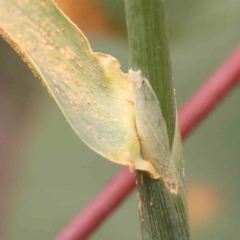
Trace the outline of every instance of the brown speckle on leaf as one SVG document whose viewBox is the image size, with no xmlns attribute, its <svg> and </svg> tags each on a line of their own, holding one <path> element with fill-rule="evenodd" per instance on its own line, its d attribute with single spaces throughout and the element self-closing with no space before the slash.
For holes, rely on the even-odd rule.
<svg viewBox="0 0 240 240">
<path fill-rule="evenodd" d="M 74 107 L 75 113 L 76 111 L 79 115 L 81 113 L 80 109 L 76 107 Z"/>
<path fill-rule="evenodd" d="M 90 131 L 91 130 L 94 128 L 91 126 L 87 126 L 86 129 Z"/>
<path fill-rule="evenodd" d="M 100 82 L 97 82 L 98 85 L 103 87 L 106 88 L 106 85 Z"/>
<path fill-rule="evenodd" d="M 53 59 L 55 56 L 54 52 L 51 51 L 50 54 L 50 55 Z"/>
</svg>

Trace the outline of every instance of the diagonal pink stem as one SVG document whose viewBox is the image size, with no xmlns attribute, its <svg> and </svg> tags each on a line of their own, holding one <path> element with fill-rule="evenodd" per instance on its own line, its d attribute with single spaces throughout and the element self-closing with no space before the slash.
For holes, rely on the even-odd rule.
<svg viewBox="0 0 240 240">
<path fill-rule="evenodd" d="M 181 110 L 179 114 L 181 132 L 184 140 L 188 135 L 221 101 L 240 80 L 240 45 L 226 62 L 209 78 L 203 86 L 190 100 Z M 135 175 L 129 172 L 130 171 L 126 168 L 118 174 L 100 193 L 70 224 L 65 230 L 63 230 L 55 240 L 84 240 L 109 216 L 123 201 L 133 190 L 135 186 Z"/>
<path fill-rule="evenodd" d="M 235 86 L 239 82 L 240 78 L 240 44 L 235 51 L 227 60 L 205 83 L 194 95 L 181 109 L 179 113 L 180 125 L 182 135 L 183 139 L 187 137 L 190 132 L 208 115 Z"/>
</svg>

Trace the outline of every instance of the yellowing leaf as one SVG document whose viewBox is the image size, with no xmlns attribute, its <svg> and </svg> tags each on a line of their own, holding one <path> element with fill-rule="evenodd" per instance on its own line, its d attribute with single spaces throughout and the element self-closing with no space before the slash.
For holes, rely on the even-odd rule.
<svg viewBox="0 0 240 240">
<path fill-rule="evenodd" d="M 110 160 L 123 165 L 127 165 L 131 168 L 149 172 L 153 178 L 161 177 L 172 191 L 177 192 L 178 188 L 178 176 L 172 154 L 168 144 L 168 136 L 165 122 L 157 99 L 149 83 L 140 76 L 140 81 L 136 82 L 136 77 L 133 72 L 129 75 L 121 72 L 119 62 L 111 56 L 92 52 L 88 42 L 84 35 L 57 7 L 51 0 L 0 0 L 0 33 L 6 41 L 8 41 L 46 86 L 50 94 L 54 98 L 71 125 L 80 138 L 90 147 L 97 152 Z"/>
<path fill-rule="evenodd" d="M 136 134 L 132 82 L 127 75 L 123 74 L 119 69 L 120 65 L 116 59 L 110 56 L 97 53 L 93 53 L 86 38 L 83 34 L 51 1 L 45 0 L 37 1 L 39 0 L 0 0 L 0 30 L 1 34 L 15 49 L 28 64 L 35 73 L 45 84 L 49 92 L 56 101 L 71 125 L 81 139 L 89 146 L 100 154 L 109 159 L 120 164 L 128 165 L 132 168 L 145 169 L 150 172 L 154 172 L 153 168 L 148 162 L 141 159 L 139 142 Z"/>
</svg>

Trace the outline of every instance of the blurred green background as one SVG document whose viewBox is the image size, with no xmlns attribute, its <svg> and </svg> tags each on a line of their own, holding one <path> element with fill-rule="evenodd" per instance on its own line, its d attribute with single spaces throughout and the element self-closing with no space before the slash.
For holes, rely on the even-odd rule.
<svg viewBox="0 0 240 240">
<path fill-rule="evenodd" d="M 122 168 L 104 159 L 89 149 L 79 140 L 66 121 L 60 111 L 40 83 L 11 48 L 0 38 L 0 181 L 0 240 L 38 240 L 53 239 L 96 195 Z M 240 189 L 238 185 L 240 181 L 240 112 L 239 107 L 240 97 L 238 85 L 224 101 L 191 135 L 184 144 L 184 151 L 188 191 L 190 222 L 192 239 L 240 239 Z M 174 82 L 178 104 L 180 108 L 211 74 L 231 53 L 239 45 L 240 33 L 240 1 L 232 0 L 204 0 L 200 1 L 182 0 L 168 0 L 166 6 Z M 120 60 L 123 70 L 127 71 L 129 67 L 127 37 L 126 32 L 123 0 L 70 0 L 57 0 L 64 10 L 84 31 L 89 38 L 94 50 L 112 55 Z M 89 239 L 96 240 L 141 239 L 136 195 L 134 192 Z"/>
</svg>

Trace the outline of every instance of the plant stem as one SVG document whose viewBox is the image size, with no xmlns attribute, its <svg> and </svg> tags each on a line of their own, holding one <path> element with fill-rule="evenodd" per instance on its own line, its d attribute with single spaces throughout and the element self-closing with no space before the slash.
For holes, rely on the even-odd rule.
<svg viewBox="0 0 240 240">
<path fill-rule="evenodd" d="M 166 122 L 169 138 L 169 143 L 172 147 L 175 128 L 175 120 L 176 112 L 174 100 L 174 93 L 172 85 L 171 70 L 168 43 L 165 30 L 165 19 L 163 5 L 163 1 L 159 0 L 125 0 L 128 32 L 131 56 L 131 65 L 133 70 L 141 70 L 143 74 L 150 82 L 159 100 L 162 112 Z M 136 171 L 139 206 L 142 232 L 142 239 L 147 240 L 153 240 L 160 239 L 165 240 L 172 239 L 189 239 L 189 235 L 186 204 L 184 194 L 180 193 L 177 194 L 171 193 L 162 180 L 153 180 L 146 172 Z"/>
<path fill-rule="evenodd" d="M 152 0 L 148 1 L 140 0 L 125 0 L 127 11 L 126 10 L 128 25 L 128 30 L 130 49 L 131 53 L 130 60 L 133 70 L 142 69 L 143 76 L 147 77 L 159 99 L 163 115 L 166 120 L 167 127 L 169 135 L 170 147 L 172 144 L 175 126 L 175 105 L 174 98 L 171 75 L 171 70 L 168 43 L 166 36 L 164 24 L 165 25 L 164 18 L 163 5 L 161 0 Z"/>
</svg>

